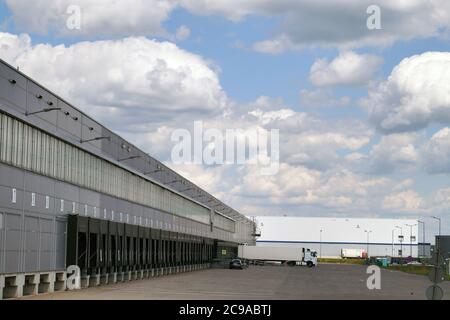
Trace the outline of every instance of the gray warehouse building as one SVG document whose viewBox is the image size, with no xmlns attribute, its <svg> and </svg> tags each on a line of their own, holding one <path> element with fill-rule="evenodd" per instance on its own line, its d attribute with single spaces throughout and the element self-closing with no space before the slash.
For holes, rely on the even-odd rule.
<svg viewBox="0 0 450 320">
<path fill-rule="evenodd" d="M 239 243 L 255 244 L 255 224 L 250 220 L 119 136 L 0 59 L 0 299 L 65 289 L 68 265 L 76 265 L 81 269 L 82 286 L 89 286 L 207 268 L 213 259 L 233 256 Z"/>
</svg>

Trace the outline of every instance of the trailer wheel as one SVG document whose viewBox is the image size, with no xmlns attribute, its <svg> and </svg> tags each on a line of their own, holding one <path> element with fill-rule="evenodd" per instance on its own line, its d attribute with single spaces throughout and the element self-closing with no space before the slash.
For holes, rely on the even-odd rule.
<svg viewBox="0 0 450 320">
<path fill-rule="evenodd" d="M 309 268 L 313 267 L 313 265 L 312 261 L 307 261 L 307 265 Z"/>
</svg>

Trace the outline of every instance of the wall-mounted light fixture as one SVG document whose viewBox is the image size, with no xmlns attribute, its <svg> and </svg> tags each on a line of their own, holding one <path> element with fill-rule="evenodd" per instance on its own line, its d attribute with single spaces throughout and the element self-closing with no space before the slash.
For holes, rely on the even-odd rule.
<svg viewBox="0 0 450 320">
<path fill-rule="evenodd" d="M 105 139 L 110 140 L 110 137 L 108 136 L 100 136 L 102 137 L 97 137 L 90 139 L 84 140 L 80 140 L 80 143 L 84 143 L 87 142 L 100 140 Z"/>
<path fill-rule="evenodd" d="M 194 190 L 196 188 L 190 187 L 187 188 L 182 190 L 179 190 L 179 192 L 185 192 L 190 190 Z"/>
<path fill-rule="evenodd" d="M 157 170 L 147 171 L 149 172 L 144 172 L 144 175 L 148 175 L 149 174 L 159 172 L 163 170 L 161 169 L 155 169 Z"/>
<path fill-rule="evenodd" d="M 44 97 L 40 94 L 37 94 L 34 96 L 38 99 L 42 99 Z"/>
<path fill-rule="evenodd" d="M 145 172 L 142 174 L 147 175 L 153 173 L 160 172 L 158 171 L 163 171 L 161 166 L 158 164 L 156 164 L 156 170 L 148 171 L 149 172 Z M 147 162 L 151 165 L 153 163 L 150 161 Z"/>
<path fill-rule="evenodd" d="M 174 180 L 167 182 L 164 183 L 165 185 L 174 183 L 178 182 L 182 182 L 182 180 L 177 179 L 175 180 Z"/>
<path fill-rule="evenodd" d="M 139 155 L 135 155 L 137 156 L 132 156 L 125 158 L 116 160 L 119 162 L 127 160 L 129 160 L 138 158 L 142 157 Z"/>
<path fill-rule="evenodd" d="M 75 121 L 78 121 L 78 117 L 75 116 L 71 118 Z"/>
<path fill-rule="evenodd" d="M 54 104 L 52 101 L 47 101 L 47 103 L 50 107 L 51 106 Z"/>
<path fill-rule="evenodd" d="M 197 198 L 205 197 L 206 195 L 207 194 L 200 193 L 196 195 L 191 197 L 192 199 Z"/>
<path fill-rule="evenodd" d="M 35 114 L 48 112 L 57 110 L 61 110 L 61 108 L 44 108 L 44 109 L 37 111 L 29 113 L 27 111 L 25 114 L 26 116 L 33 115 Z"/>
<path fill-rule="evenodd" d="M 8 81 L 12 84 L 16 84 L 18 82 L 14 79 L 11 79 Z"/>
</svg>

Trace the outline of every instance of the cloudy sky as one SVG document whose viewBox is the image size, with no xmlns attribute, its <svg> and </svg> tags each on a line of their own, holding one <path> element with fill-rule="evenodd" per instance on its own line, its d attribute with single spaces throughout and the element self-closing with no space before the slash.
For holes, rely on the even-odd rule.
<svg viewBox="0 0 450 320">
<path fill-rule="evenodd" d="M 443 217 L 443 232 L 450 232 L 450 2 L 445 0 L 377 0 L 381 15 L 381 29 L 369 29 L 367 9 L 374 1 L 338 0 L 130 0 L 126 1 L 104 0 L 2 0 L 0 4 L 0 57 L 35 79 L 243 213 L 249 215 L 278 215 L 422 218 L 430 234 L 438 230 L 433 215 Z M 174 165 L 169 156 L 174 145 L 170 140 L 171 133 L 178 128 L 192 129 L 195 120 L 202 120 L 205 127 L 225 130 L 230 128 L 280 130 L 280 170 L 275 176 L 263 176 L 255 165 Z M 81 28 L 72 28 L 77 9 L 81 12 Z"/>
</svg>

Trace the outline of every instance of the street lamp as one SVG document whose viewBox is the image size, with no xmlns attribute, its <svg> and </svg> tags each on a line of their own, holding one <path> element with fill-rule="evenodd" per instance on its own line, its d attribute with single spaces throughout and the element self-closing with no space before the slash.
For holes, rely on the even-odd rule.
<svg viewBox="0 0 450 320">
<path fill-rule="evenodd" d="M 439 221 L 439 237 L 441 234 L 441 218 L 434 216 L 431 217 Z"/>
<path fill-rule="evenodd" d="M 413 237 L 412 232 L 412 227 L 417 226 L 417 224 L 412 225 L 406 224 L 405 225 L 410 227 L 410 255 L 412 258 L 412 241 Z"/>
<path fill-rule="evenodd" d="M 320 230 L 320 244 L 319 253 L 319 257 L 322 258 L 322 232 L 325 230 L 321 229 Z"/>
<path fill-rule="evenodd" d="M 399 228 L 401 232 L 400 237 L 399 235 L 400 247 L 400 256 L 402 259 L 403 254 L 402 247 L 403 238 L 403 234 L 402 227 L 398 226 L 395 226 L 395 228 Z"/>
<path fill-rule="evenodd" d="M 422 253 L 425 258 L 425 222 L 423 221 L 418 220 L 418 223 L 422 223 L 423 225 L 423 238 L 422 249 L 423 249 Z"/>
<path fill-rule="evenodd" d="M 395 256 L 394 255 L 394 233 L 395 229 L 392 229 L 392 250 L 391 257 Z"/>
<path fill-rule="evenodd" d="M 367 233 L 367 255 L 369 258 L 369 234 L 373 232 L 370 230 L 365 230 L 363 231 Z"/>
</svg>

